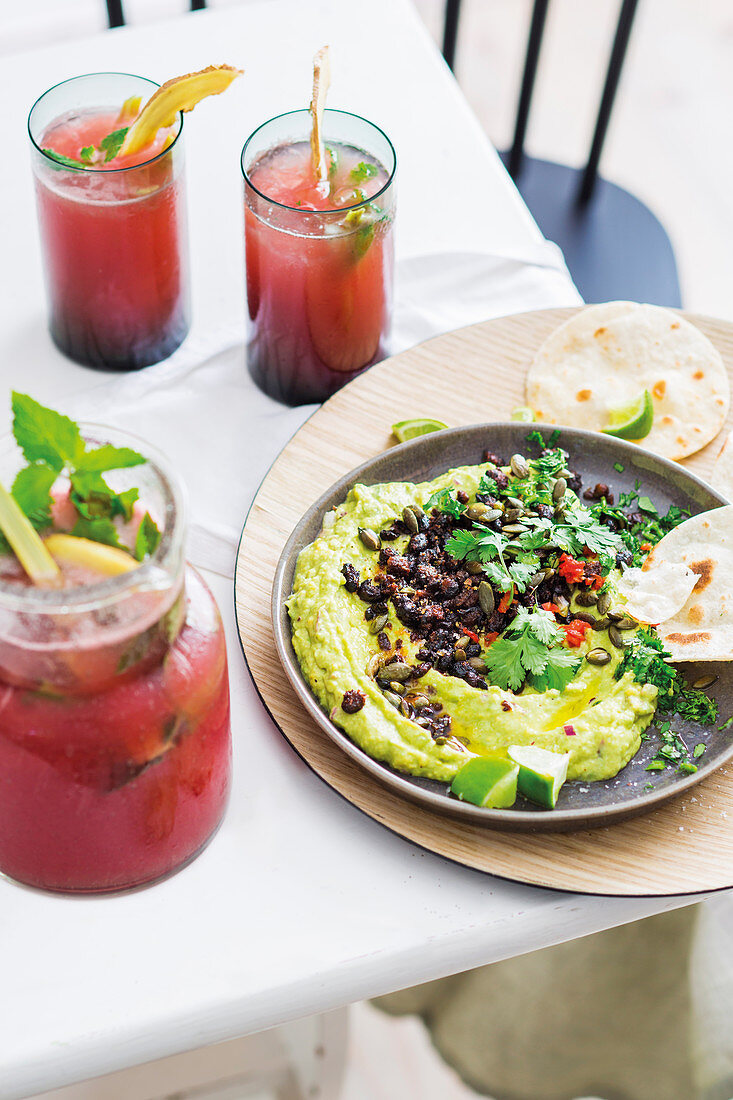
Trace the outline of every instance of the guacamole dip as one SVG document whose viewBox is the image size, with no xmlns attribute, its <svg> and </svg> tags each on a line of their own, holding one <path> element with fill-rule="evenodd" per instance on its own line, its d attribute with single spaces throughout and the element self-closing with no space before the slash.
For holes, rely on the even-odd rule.
<svg viewBox="0 0 733 1100">
<path fill-rule="evenodd" d="M 617 532 L 578 498 L 579 479 L 565 467 L 569 456 L 558 447 L 533 460 L 516 455 L 506 465 L 490 454 L 484 464 L 453 469 L 426 483 L 355 484 L 343 503 L 326 516 L 320 536 L 299 554 L 289 608 L 294 649 L 311 689 L 332 720 L 371 756 L 403 772 L 449 782 L 471 757 L 500 753 L 510 746 L 533 745 L 569 755 L 568 779 L 598 780 L 615 776 L 639 749 L 641 736 L 655 714 L 658 690 L 652 683 L 640 682 L 622 665 L 639 625 L 626 615 L 615 583 L 633 556 Z"/>
</svg>

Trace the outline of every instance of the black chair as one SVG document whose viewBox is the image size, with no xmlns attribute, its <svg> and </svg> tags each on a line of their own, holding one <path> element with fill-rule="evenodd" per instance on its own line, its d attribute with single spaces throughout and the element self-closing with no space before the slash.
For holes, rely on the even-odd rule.
<svg viewBox="0 0 733 1100">
<path fill-rule="evenodd" d="M 122 0 L 106 0 L 106 5 L 109 29 L 124 26 L 125 22 Z M 191 11 L 203 10 L 206 6 L 206 0 L 191 0 L 189 5 Z"/>
<path fill-rule="evenodd" d="M 627 299 L 674 307 L 681 306 L 679 282 L 673 250 L 665 230 L 650 210 L 630 193 L 602 178 L 597 171 L 636 11 L 638 0 L 622 0 L 588 161 L 582 170 L 525 155 L 524 142 L 549 0 L 534 0 L 512 147 L 501 157 L 544 235 L 560 245 L 573 278 L 584 299 L 590 302 Z M 453 71 L 462 0 L 446 0 L 443 45 L 443 56 Z"/>
</svg>

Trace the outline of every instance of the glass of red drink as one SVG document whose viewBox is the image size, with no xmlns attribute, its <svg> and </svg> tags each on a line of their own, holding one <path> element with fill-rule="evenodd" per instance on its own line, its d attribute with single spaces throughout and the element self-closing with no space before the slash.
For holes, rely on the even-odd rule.
<svg viewBox="0 0 733 1100">
<path fill-rule="evenodd" d="M 391 319 L 394 263 L 393 244 L 396 156 L 391 142 L 379 128 L 356 114 L 326 109 L 323 124 L 329 179 L 317 182 L 313 171 L 310 146 L 311 115 L 305 109 L 281 115 L 260 126 L 245 143 L 241 157 L 245 196 L 246 285 L 250 326 L 247 351 L 249 371 L 258 386 L 273 397 L 292 405 L 324 400 L 360 372 L 386 356 Z"/>
<path fill-rule="evenodd" d="M 164 458 L 147 445 L 112 429 L 81 425 L 86 441 L 137 447 L 148 459 L 145 465 L 105 475 L 116 492 L 137 485 L 141 496 L 129 523 L 139 522 L 141 510 L 151 513 L 163 534 L 155 551 L 138 567 L 116 576 L 102 576 L 89 565 L 62 565 L 63 587 L 45 588 L 30 585 L 12 554 L 0 557 L 0 870 L 16 881 L 53 891 L 95 893 L 114 891 L 154 881 L 187 864 L 213 835 L 224 813 L 230 783 L 231 749 L 228 678 L 224 634 L 216 603 L 200 576 L 184 562 L 185 510 L 181 487 Z M 53 521 L 56 531 L 68 529 L 69 487 L 61 479 L 53 489 Z M 14 442 L 0 454 L 0 480 L 9 483 L 20 463 Z"/>
<path fill-rule="evenodd" d="M 112 370 L 135 370 L 166 358 L 181 344 L 190 326 L 188 251 L 183 166 L 182 115 L 173 129 L 160 133 L 151 147 L 135 155 L 77 166 L 63 164 L 42 150 L 49 149 L 78 162 L 84 149 L 94 146 L 121 126 L 119 115 L 124 102 L 135 95 L 147 100 L 159 85 L 144 78 L 127 74 L 101 73 L 76 77 L 50 88 L 32 107 L 28 123 L 52 339 L 64 354 L 83 365 Z"/>
</svg>

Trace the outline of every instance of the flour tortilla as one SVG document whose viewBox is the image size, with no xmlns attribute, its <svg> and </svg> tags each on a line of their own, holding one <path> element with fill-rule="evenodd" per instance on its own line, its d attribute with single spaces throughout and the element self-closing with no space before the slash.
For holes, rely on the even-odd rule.
<svg viewBox="0 0 733 1100">
<path fill-rule="evenodd" d="M 618 583 L 617 588 L 626 601 L 625 610 L 640 623 L 657 624 L 662 623 L 674 616 L 684 607 L 698 581 L 698 575 L 686 565 L 678 562 L 659 561 L 653 569 L 629 568 L 623 574 Z"/>
<path fill-rule="evenodd" d="M 730 387 L 727 373 L 719 352 L 701 331 L 678 315 L 660 307 L 626 302 L 612 302 L 585 308 L 561 325 L 544 341 L 528 371 L 525 399 L 540 421 L 600 431 L 607 424 L 610 410 L 632 402 L 647 388 L 654 403 L 654 422 L 650 433 L 638 443 L 647 449 L 670 459 L 681 459 L 696 452 L 716 436 L 725 422 L 730 402 Z"/>
<path fill-rule="evenodd" d="M 652 571 L 665 563 L 682 563 L 698 575 L 698 580 L 690 596 L 680 611 L 659 625 L 656 631 L 675 661 L 729 660 L 733 658 L 733 505 L 728 505 L 690 518 L 672 530 L 652 550 L 643 567 L 645 571 Z"/>
<path fill-rule="evenodd" d="M 733 431 L 728 436 L 715 462 L 710 478 L 710 484 L 722 495 L 733 501 Z"/>
</svg>

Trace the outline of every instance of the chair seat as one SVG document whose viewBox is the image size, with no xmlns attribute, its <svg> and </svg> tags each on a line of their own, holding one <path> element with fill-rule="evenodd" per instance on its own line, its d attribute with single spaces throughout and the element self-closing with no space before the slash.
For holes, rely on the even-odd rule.
<svg viewBox="0 0 733 1100">
<path fill-rule="evenodd" d="M 514 181 L 544 235 L 561 247 L 575 284 L 585 301 L 631 300 L 672 307 L 681 307 L 681 299 L 677 268 L 670 240 L 658 219 L 642 202 L 620 187 L 598 176 L 592 200 L 583 205 L 577 205 L 576 198 L 583 174 L 582 170 L 524 155 L 520 174 Z M 509 154 L 502 154 L 502 159 L 507 162 Z"/>
</svg>

